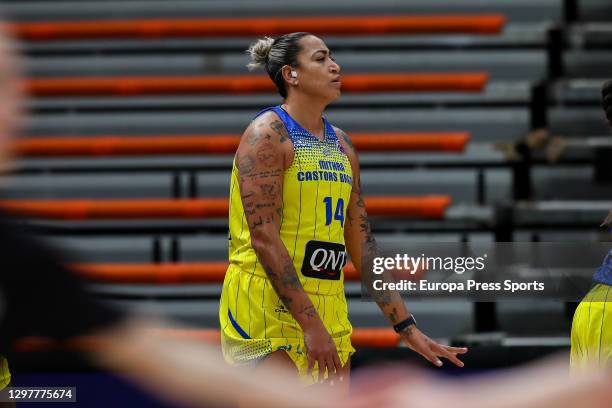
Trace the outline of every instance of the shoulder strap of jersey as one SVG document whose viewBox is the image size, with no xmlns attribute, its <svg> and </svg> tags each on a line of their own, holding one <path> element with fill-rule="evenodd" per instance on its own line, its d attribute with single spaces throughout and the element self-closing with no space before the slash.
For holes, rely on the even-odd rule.
<svg viewBox="0 0 612 408">
<path fill-rule="evenodd" d="M 325 131 L 327 136 L 327 140 L 331 142 L 337 141 L 339 139 L 338 138 L 335 131 L 333 127 L 327 120 L 324 116 L 323 119 L 325 127 Z"/>
<path fill-rule="evenodd" d="M 295 131 L 297 126 L 299 126 L 280 105 L 276 105 L 278 106 L 269 107 L 257 113 L 253 119 L 254 121 L 258 117 L 267 112 L 272 111 L 276 113 L 283 123 L 288 132 L 289 136 L 292 141 L 294 140 Z"/>
</svg>

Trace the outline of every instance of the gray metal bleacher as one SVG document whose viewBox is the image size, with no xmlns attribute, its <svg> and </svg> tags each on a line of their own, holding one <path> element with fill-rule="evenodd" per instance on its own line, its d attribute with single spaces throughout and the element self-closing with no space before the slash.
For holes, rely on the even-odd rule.
<svg viewBox="0 0 612 408">
<path fill-rule="evenodd" d="M 450 194 L 454 201 L 444 221 L 373 220 L 381 244 L 401 251 L 404 243 L 430 239 L 448 242 L 505 238 L 518 240 L 601 239 L 595 230 L 612 196 L 610 181 L 595 183 L 595 147 L 570 148 L 560 161 L 552 164 L 535 153 L 528 160 L 510 161 L 494 146 L 498 142 L 518 143 L 537 127 L 546 126 L 552 134 L 580 139 L 610 134 L 598 104 L 600 84 L 612 62 L 612 47 L 604 49 L 612 34 L 607 25 L 593 25 L 592 20 L 612 19 L 612 7 L 602 0 L 578 0 L 574 10 L 561 0 L 502 0 L 487 2 L 472 0 L 425 0 L 401 2 L 383 0 L 283 2 L 269 0 L 233 1 L 93 1 L 5 2 L 5 13 L 15 21 L 37 21 L 202 16 L 311 15 L 502 12 L 509 22 L 500 36 L 439 35 L 435 36 L 330 37 L 325 39 L 345 72 L 436 71 L 488 71 L 492 78 L 483 93 L 400 93 L 346 94 L 328 109 L 327 119 L 350 133 L 364 131 L 470 131 L 471 139 L 465 153 L 366 153 L 361 155 L 363 187 L 368 194 Z M 222 95 L 188 96 L 169 95 L 140 97 L 77 97 L 31 98 L 27 104 L 32 113 L 23 137 L 88 136 L 120 134 L 142 137 L 153 134 L 240 133 L 259 108 L 279 102 L 277 95 Z M 216 197 L 227 196 L 231 157 L 178 156 L 174 157 L 67 158 L 22 158 L 16 164 L 16 170 L 3 194 L 4 198 L 91 198 Z M 244 50 L 252 38 L 217 39 L 136 39 L 30 42 L 21 44 L 29 77 L 160 75 L 246 74 Z M 77 261 L 103 262 L 198 261 L 226 259 L 226 221 L 110 221 L 32 221 Z M 215 327 L 219 285 L 167 286 L 94 284 L 91 289 L 109 301 L 127 307 L 151 305 L 174 317 L 195 325 Z M 497 329 L 515 333 L 566 333 L 569 326 L 563 303 L 499 306 Z M 477 330 L 471 302 L 418 301 L 411 304 L 430 335 L 451 337 Z M 357 287 L 349 285 L 350 307 L 356 326 L 376 326 L 384 323 L 374 304 L 359 302 Z M 523 327 L 515 317 L 528 308 L 549 320 L 548 328 Z M 499 232 L 496 207 L 500 202 L 513 208 L 512 225 Z M 554 222 L 540 222 L 552 199 L 562 203 Z M 585 208 L 566 200 L 597 200 L 603 207 Z M 565 35 L 561 50 L 554 50 L 554 29 Z M 516 187 L 527 173 L 530 191 Z M 521 204 L 530 200 L 544 201 L 533 206 Z"/>
</svg>

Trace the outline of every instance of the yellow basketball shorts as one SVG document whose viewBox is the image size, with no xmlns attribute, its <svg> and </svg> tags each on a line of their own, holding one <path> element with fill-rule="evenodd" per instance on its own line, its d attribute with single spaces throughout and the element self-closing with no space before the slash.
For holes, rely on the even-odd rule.
<svg viewBox="0 0 612 408">
<path fill-rule="evenodd" d="M 304 333 L 289 311 L 280 300 L 268 279 L 257 275 L 242 271 L 231 264 L 225 276 L 219 311 L 222 351 L 227 362 L 238 365 L 255 363 L 276 350 L 284 350 L 292 360 L 298 369 L 301 382 L 310 384 L 318 381 L 318 368 L 316 362 L 312 373 L 308 375 L 308 363 L 304 341 Z M 324 324 L 335 343 L 343 367 L 355 351 L 351 343 L 352 326 L 348 320 L 348 309 L 344 291 L 333 294 L 308 294 Z"/>
<path fill-rule="evenodd" d="M 571 334 L 571 358 L 570 363 L 572 372 L 581 372 L 595 368 L 603 368 L 612 367 L 612 286 L 601 284 L 596 284 L 578 306 L 573 319 Z"/>
</svg>

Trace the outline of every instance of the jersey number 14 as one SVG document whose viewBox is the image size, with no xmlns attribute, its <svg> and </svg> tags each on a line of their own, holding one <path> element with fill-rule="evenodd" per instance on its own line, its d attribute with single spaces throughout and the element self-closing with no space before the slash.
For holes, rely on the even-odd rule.
<svg viewBox="0 0 612 408">
<path fill-rule="evenodd" d="M 344 223 L 344 201 L 341 197 L 337 201 L 335 211 L 333 211 L 333 219 L 340 221 L 342 228 Z M 332 210 L 333 206 L 332 197 L 324 197 L 323 201 L 326 207 L 326 225 L 330 225 L 332 222 Z"/>
</svg>

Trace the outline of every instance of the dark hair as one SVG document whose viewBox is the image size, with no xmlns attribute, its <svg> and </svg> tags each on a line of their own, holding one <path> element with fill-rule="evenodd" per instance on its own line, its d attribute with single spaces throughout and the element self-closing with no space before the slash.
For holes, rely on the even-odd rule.
<svg viewBox="0 0 612 408">
<path fill-rule="evenodd" d="M 251 57 L 251 61 L 247 66 L 250 71 L 263 66 L 270 77 L 275 84 L 280 94 L 283 98 L 287 98 L 287 91 L 285 81 L 281 74 L 281 70 L 283 66 L 288 65 L 292 67 L 297 67 L 297 56 L 301 50 L 298 41 L 302 38 L 311 34 L 307 32 L 296 32 L 283 35 L 276 39 L 265 37 L 258 40 L 252 44 L 247 51 Z"/>
</svg>

